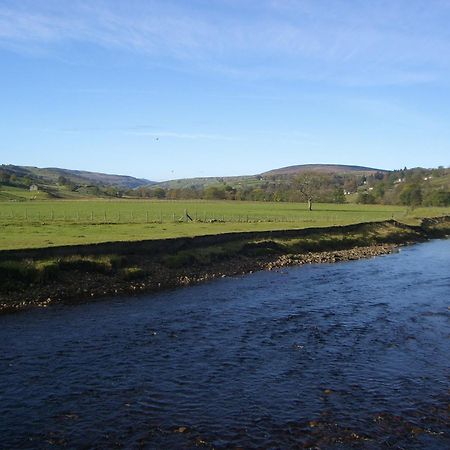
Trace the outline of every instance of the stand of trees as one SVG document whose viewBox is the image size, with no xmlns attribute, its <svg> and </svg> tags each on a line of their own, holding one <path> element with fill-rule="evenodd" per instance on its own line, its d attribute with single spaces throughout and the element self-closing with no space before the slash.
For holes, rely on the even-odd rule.
<svg viewBox="0 0 450 450">
<path fill-rule="evenodd" d="M 263 178 L 256 183 L 231 186 L 225 182 L 205 187 L 199 186 L 192 186 L 188 188 L 166 189 L 159 187 L 140 188 L 125 194 L 146 198 L 169 199 L 243 200 L 262 201 L 306 202 L 312 210 L 314 202 L 343 203 L 348 200 L 366 204 L 390 204 L 405 205 L 413 207 L 420 206 L 450 206 L 450 169 L 441 168 L 435 169 L 403 169 L 386 173 L 378 172 L 368 175 L 357 175 L 347 174 L 343 175 L 329 174 L 305 173 L 299 176 L 272 176 Z"/>
<path fill-rule="evenodd" d="M 151 186 L 128 192 L 125 194 L 143 198 L 166 199 L 183 199 L 229 200 L 267 201 L 284 202 L 309 202 L 312 208 L 313 202 L 345 203 L 344 186 L 345 178 L 337 176 L 332 176 L 313 174 L 306 174 L 298 177 L 273 177 L 263 178 L 256 183 L 248 184 L 239 184 L 232 186 L 224 182 L 206 186 L 193 186 L 186 188 L 172 188 L 166 189 Z"/>
<path fill-rule="evenodd" d="M 399 204 L 413 207 L 424 206 L 450 206 L 450 169 L 440 168 L 436 169 L 426 169 L 420 168 L 399 170 L 387 173 L 381 178 L 376 178 L 368 177 L 365 184 L 358 191 L 357 202 L 368 204 Z"/>
</svg>

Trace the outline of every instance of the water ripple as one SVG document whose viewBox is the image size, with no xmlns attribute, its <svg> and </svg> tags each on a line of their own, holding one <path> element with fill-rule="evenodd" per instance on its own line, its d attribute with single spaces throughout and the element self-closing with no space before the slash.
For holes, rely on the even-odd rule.
<svg viewBox="0 0 450 450">
<path fill-rule="evenodd" d="M 0 448 L 194 448 L 412 448 L 449 449 L 450 327 L 450 241 L 436 241 L 404 249 L 387 257 L 328 265 L 307 266 L 228 279 L 158 295 L 104 301 L 99 303 L 57 307 L 0 317 Z"/>
</svg>

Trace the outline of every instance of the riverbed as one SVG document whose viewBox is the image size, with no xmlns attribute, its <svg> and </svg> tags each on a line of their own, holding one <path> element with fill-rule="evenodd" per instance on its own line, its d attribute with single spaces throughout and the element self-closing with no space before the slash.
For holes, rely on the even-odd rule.
<svg viewBox="0 0 450 450">
<path fill-rule="evenodd" d="M 0 317 L 0 448 L 9 448 L 276 448 L 450 448 L 449 424 L 450 354 L 450 240 L 437 240 L 400 249 L 398 253 L 366 260 L 295 267 L 225 279 L 158 294 L 108 299 L 93 303 L 54 306 Z"/>
</svg>

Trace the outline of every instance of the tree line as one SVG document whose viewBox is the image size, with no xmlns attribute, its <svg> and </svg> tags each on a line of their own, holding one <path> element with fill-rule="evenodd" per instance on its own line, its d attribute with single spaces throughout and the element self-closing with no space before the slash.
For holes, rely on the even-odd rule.
<svg viewBox="0 0 450 450">
<path fill-rule="evenodd" d="M 212 185 L 196 185 L 180 188 L 165 188 L 157 185 L 130 189 L 115 186 L 95 184 L 85 185 L 77 184 L 62 176 L 57 179 L 57 186 L 86 195 L 122 198 L 145 198 L 152 199 L 185 200 L 201 199 L 206 200 L 235 200 L 283 202 L 307 202 L 311 210 L 315 202 L 337 203 L 354 202 L 365 204 L 383 204 L 416 206 L 450 206 L 450 168 L 440 167 L 436 169 L 413 168 L 386 172 L 375 172 L 367 175 L 361 174 L 323 174 L 312 172 L 299 175 L 275 175 L 263 177 L 247 182 L 243 181 L 230 184 L 224 179 Z M 28 187 L 35 182 L 40 182 L 27 176 L 23 177 L 0 169 L 0 184 L 22 187 Z M 42 188 L 57 198 L 58 190 L 53 186 L 46 186 Z"/>
<path fill-rule="evenodd" d="M 295 176 L 276 176 L 264 177 L 256 183 L 230 185 L 224 182 L 208 186 L 193 186 L 182 188 L 142 187 L 126 193 L 126 195 L 144 198 L 180 200 L 196 199 L 213 200 L 237 200 L 291 202 L 307 202 L 311 209 L 314 202 L 343 203 L 348 201 L 366 204 L 382 204 L 415 206 L 450 206 L 450 169 L 441 167 L 437 169 L 424 169 L 420 168 L 395 170 L 390 172 L 376 172 L 369 175 L 354 174 L 330 174 L 306 173 Z"/>
</svg>

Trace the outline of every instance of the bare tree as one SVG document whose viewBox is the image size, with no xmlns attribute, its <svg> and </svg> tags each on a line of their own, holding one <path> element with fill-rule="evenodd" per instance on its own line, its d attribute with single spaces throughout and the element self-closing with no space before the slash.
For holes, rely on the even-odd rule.
<svg viewBox="0 0 450 450">
<path fill-rule="evenodd" d="M 321 187 L 321 177 L 315 174 L 306 173 L 306 174 L 300 176 L 296 179 L 296 183 L 299 191 L 302 196 L 307 200 L 308 204 L 308 210 L 311 211 L 312 207 L 313 199 L 315 198 Z"/>
</svg>

